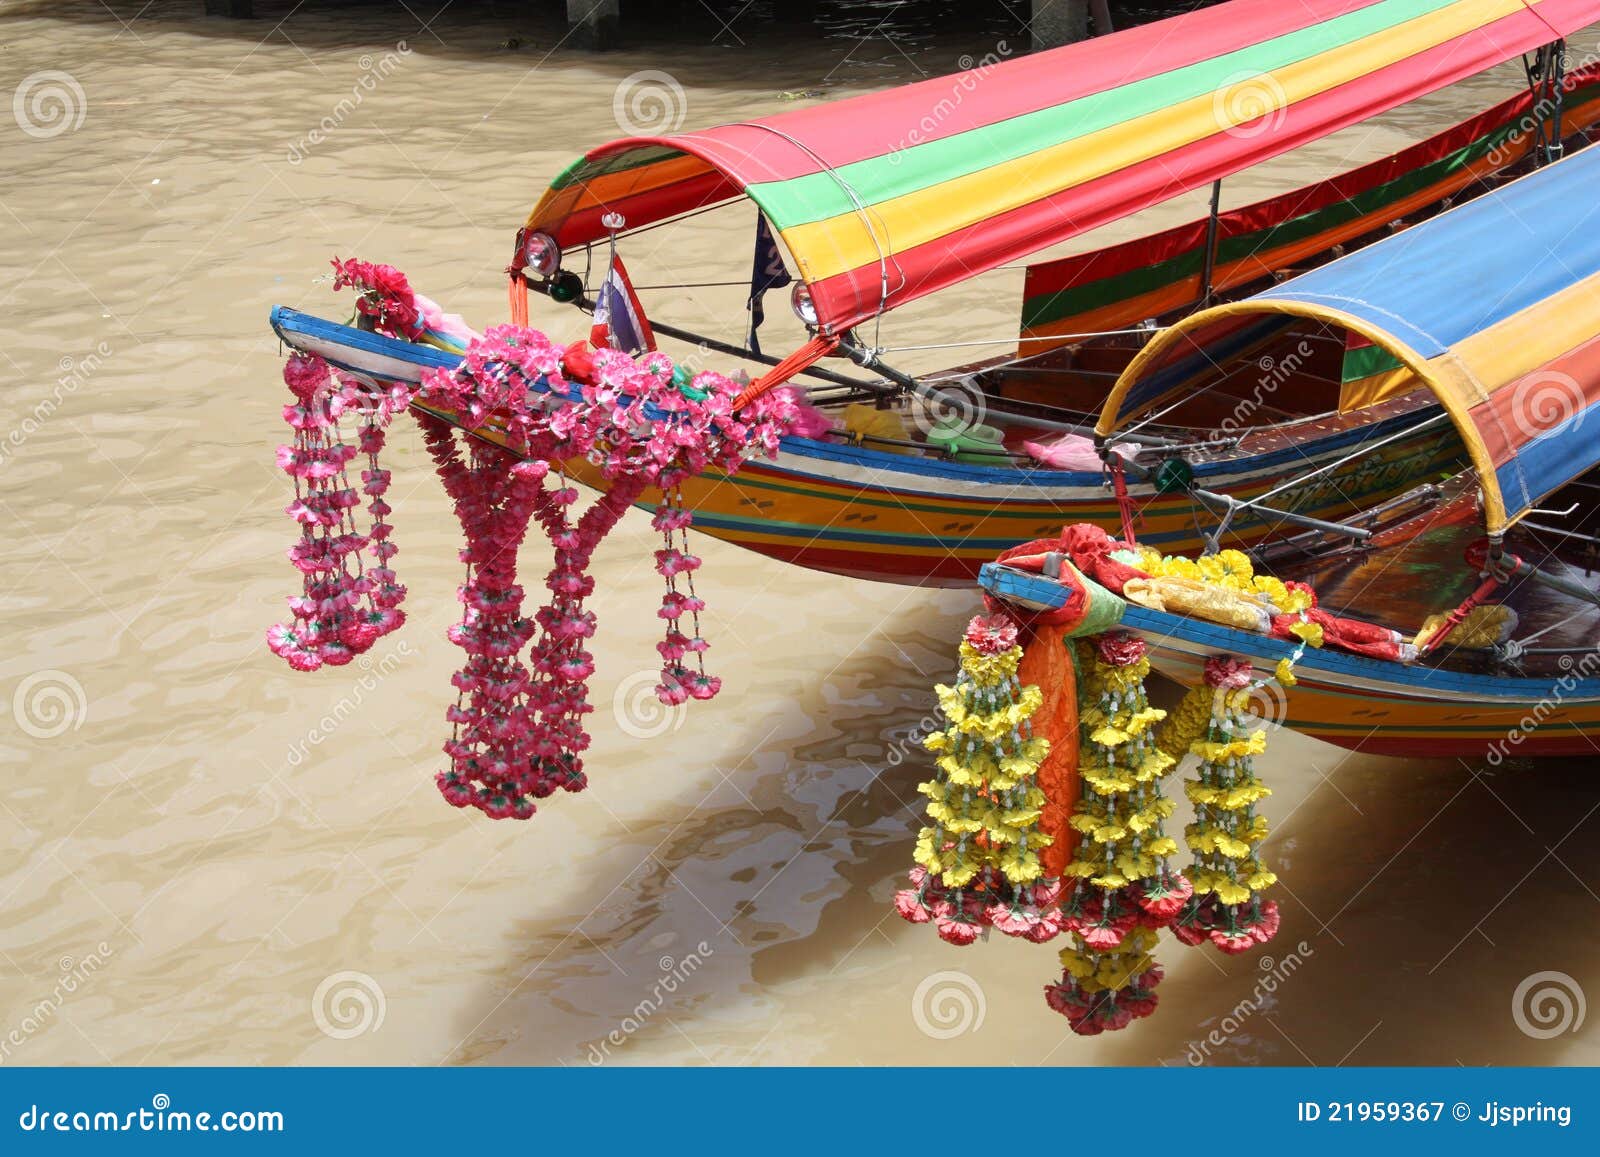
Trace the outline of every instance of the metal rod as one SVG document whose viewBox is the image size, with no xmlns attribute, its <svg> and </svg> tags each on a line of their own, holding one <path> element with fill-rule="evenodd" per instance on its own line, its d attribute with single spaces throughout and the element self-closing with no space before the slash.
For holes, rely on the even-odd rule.
<svg viewBox="0 0 1600 1157">
<path fill-rule="evenodd" d="M 1300 476 L 1271 489 L 1245 505 L 1249 506 L 1302 484 L 1349 463 L 1388 444 L 1424 430 L 1428 427 L 1448 420 L 1449 415 L 1442 411 L 1422 422 L 1407 426 L 1375 442 L 1364 444 L 1355 451 L 1308 474 Z"/>
<path fill-rule="evenodd" d="M 1525 518 L 1519 523 L 1520 527 L 1527 530 L 1559 536 L 1564 538 L 1577 539 L 1592 545 L 1600 545 L 1600 538 L 1580 532 L 1558 528 L 1530 521 Z"/>
<path fill-rule="evenodd" d="M 1430 507 L 1436 505 L 1443 489 L 1436 483 L 1426 483 L 1384 502 L 1365 509 L 1348 520 L 1349 524 L 1369 526 L 1390 512 L 1411 507 Z M 1321 537 L 1316 531 L 1308 531 L 1255 548 L 1251 553 L 1265 561 L 1296 553 L 1303 553 Z"/>
<path fill-rule="evenodd" d="M 666 323 L 651 321 L 651 330 L 689 343 L 702 345 L 711 350 L 769 366 L 777 366 L 781 359 L 677 327 Z M 882 390 L 882 384 L 865 382 L 822 368 L 813 366 L 798 372 L 837 385 L 858 389 Z M 594 300 L 586 296 L 579 296 L 571 304 L 580 309 L 592 312 L 596 304 Z M 530 289 L 549 295 L 549 287 L 545 282 L 530 281 Z"/>
<path fill-rule="evenodd" d="M 1338 523 L 1279 509 L 1259 506 L 1252 502 L 1242 502 L 1230 495 L 1198 488 L 1191 488 L 1188 492 L 1205 502 L 1215 502 L 1227 508 L 1229 518 L 1236 510 L 1247 510 L 1260 515 L 1268 515 L 1281 521 L 1332 534 L 1340 535 L 1364 542 L 1373 536 L 1370 530 L 1343 523 Z"/>
<path fill-rule="evenodd" d="M 1373 537 L 1369 530 L 1342 523 L 1333 522 L 1279 509 L 1259 506 L 1255 502 L 1245 503 L 1230 495 L 1197 487 L 1190 487 L 1185 491 L 1206 504 L 1213 504 L 1223 507 L 1225 511 L 1223 526 L 1228 525 L 1237 511 L 1247 510 L 1259 515 L 1267 515 L 1288 523 L 1364 541 Z M 1144 481 L 1148 480 L 1151 470 L 1113 451 L 1107 456 L 1118 458 L 1125 470 Z"/>
<path fill-rule="evenodd" d="M 1213 296 L 1214 288 L 1214 276 L 1219 226 L 1219 216 L 1222 181 L 1219 177 L 1212 185 L 1205 241 L 1201 304 L 1202 308 L 1209 305 Z"/>
<path fill-rule="evenodd" d="M 856 364 L 882 375 L 905 391 L 931 402 L 959 407 L 970 406 L 970 398 L 934 387 L 881 362 L 876 353 L 863 347 L 847 334 L 840 341 L 839 349 Z M 1093 427 L 1077 423 L 1069 423 L 1034 417 L 1020 417 L 1001 412 L 985 414 L 985 420 L 1001 426 L 1021 426 L 1077 434 L 1088 437 L 1094 437 Z M 1135 435 L 1127 439 L 1147 445 L 1170 446 L 1170 440 L 1147 435 Z"/>
<path fill-rule="evenodd" d="M 1525 578 L 1577 600 L 1600 606 L 1600 593 L 1571 580 L 1545 572 L 1513 555 L 1502 554 L 1496 561 L 1507 568 L 1512 575 L 1519 578 Z"/>
<path fill-rule="evenodd" d="M 1565 39 L 1556 41 L 1551 47 L 1552 57 L 1552 93 L 1553 107 L 1549 146 L 1547 152 L 1547 162 L 1561 159 L 1563 152 L 1562 123 L 1564 112 Z"/>
</svg>

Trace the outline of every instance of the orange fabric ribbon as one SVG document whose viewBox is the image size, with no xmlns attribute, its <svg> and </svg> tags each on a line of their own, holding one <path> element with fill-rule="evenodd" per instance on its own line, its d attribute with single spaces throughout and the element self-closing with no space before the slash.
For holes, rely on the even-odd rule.
<svg viewBox="0 0 1600 1157">
<path fill-rule="evenodd" d="M 1061 877 L 1074 851 L 1076 834 L 1068 823 L 1081 792 L 1078 774 L 1079 736 L 1076 677 L 1067 633 L 1072 627 L 1052 624 L 1038 624 L 1029 631 L 1017 673 L 1021 684 L 1039 686 L 1044 698 L 1030 719 L 1034 734 L 1049 740 L 1049 752 L 1036 771 L 1036 782 L 1046 797 L 1038 827 L 1053 841 L 1038 853 L 1045 877 Z"/>
</svg>

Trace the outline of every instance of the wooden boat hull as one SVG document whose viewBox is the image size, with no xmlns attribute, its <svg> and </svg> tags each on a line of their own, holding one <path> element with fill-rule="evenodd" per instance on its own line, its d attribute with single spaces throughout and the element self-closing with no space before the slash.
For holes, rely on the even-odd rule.
<svg viewBox="0 0 1600 1157">
<path fill-rule="evenodd" d="M 1595 753 L 1600 747 L 1600 655 L 1578 656 L 1563 675 L 1528 678 L 1465 673 L 1373 659 L 1329 650 L 1307 650 L 1294 669 L 1297 685 L 1285 691 L 1272 682 L 1262 689 L 1259 714 L 1271 722 L 1355 752 L 1387 756 L 1486 758 L 1495 765 L 1510 759 Z M 1129 604 L 1121 624 L 1146 640 L 1154 670 L 1188 687 L 1202 682 L 1205 659 L 1227 653 L 1250 660 L 1260 678 L 1270 679 L 1277 662 L 1293 652 L 1293 645 L 1276 639 Z M 1060 586 L 1045 578 L 989 566 L 981 579 L 986 589 L 1023 606 L 1047 608 Z"/>
<path fill-rule="evenodd" d="M 1600 738 L 1600 678 L 1584 678 L 1576 672 L 1567 680 L 1468 675 L 1331 652 L 1308 652 L 1294 669 L 1298 685 L 1284 693 L 1281 724 L 1334 745 L 1360 753 L 1412 757 L 1521 758 L 1595 753 Z M 1264 678 L 1292 648 L 1285 643 L 1263 649 L 1274 642 L 1240 632 L 1131 606 L 1125 623 L 1150 645 L 1152 667 L 1187 686 L 1200 681 L 1205 658 L 1224 651 L 1251 658 Z M 1587 673 L 1600 674 L 1599 661 Z"/>
<path fill-rule="evenodd" d="M 784 439 L 776 460 L 750 462 L 733 479 L 715 470 L 684 484 L 685 497 L 702 532 L 786 563 L 848 576 L 903 584 L 958 587 L 972 584 L 983 564 L 1017 542 L 1055 534 L 1065 523 L 1088 522 L 1115 528 L 1120 520 L 1114 497 L 1102 473 L 989 467 L 892 453 L 872 448 L 792 437 Z M 1245 500 L 1351 453 L 1358 444 L 1398 434 L 1394 441 L 1274 499 L 1273 505 L 1324 518 L 1377 504 L 1426 478 L 1449 469 L 1461 453 L 1456 435 L 1441 423 L 1417 429 L 1439 411 L 1421 404 L 1369 423 L 1332 423 L 1302 439 L 1287 438 L 1267 452 L 1195 467 L 1199 484 Z M 340 367 L 379 378 L 416 381 L 426 369 L 455 365 L 455 356 L 278 307 L 271 324 L 287 345 L 319 354 Z M 1199 551 L 1203 544 L 1198 528 L 1215 520 L 1185 493 L 1162 495 L 1135 484 L 1140 539 L 1171 553 Z M 1243 515 L 1230 528 L 1229 545 L 1249 545 L 1274 533 L 1273 523 Z M 594 485 L 598 472 L 584 465 L 573 472 L 578 481 Z M 478 434 L 496 441 L 494 429 L 480 429 Z"/>
</svg>

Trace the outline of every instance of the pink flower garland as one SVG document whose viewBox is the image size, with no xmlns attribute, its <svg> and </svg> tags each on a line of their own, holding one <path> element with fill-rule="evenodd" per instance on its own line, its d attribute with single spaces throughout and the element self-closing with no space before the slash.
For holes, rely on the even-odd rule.
<svg viewBox="0 0 1600 1157">
<path fill-rule="evenodd" d="M 653 524 L 665 540 L 654 561 L 667 586 L 659 614 L 666 624 L 658 696 L 667 704 L 714 697 L 722 682 L 705 672 L 699 614 L 705 608 L 692 583 L 702 560 L 689 551 L 682 482 L 713 467 L 732 473 L 755 452 L 772 455 L 795 413 L 791 397 L 771 394 L 733 415 L 739 385 L 715 373 L 692 374 L 657 352 L 636 360 L 620 351 L 556 346 L 537 331 L 505 325 L 471 341 L 458 368 L 428 374 L 418 392 L 453 421 L 419 413 L 424 439 L 465 533 L 462 619 L 447 634 L 467 655 L 453 681 L 459 696 L 446 715 L 454 730 L 444 748 L 451 764 L 435 778 L 448 802 L 496 817 L 528 818 L 537 798 L 585 787 L 582 754 L 591 741 L 583 726 L 594 660 L 587 647 L 597 622 L 583 604 L 596 585 L 588 569 L 597 545 L 650 487 L 663 493 Z M 402 623 L 404 590 L 388 563 L 395 552 L 384 497 L 391 475 L 379 463 L 386 422 L 410 404 L 413 393 L 399 386 L 378 394 L 313 357 L 296 354 L 284 371 L 296 401 L 284 409 L 296 443 L 279 451 L 280 465 L 296 479 L 296 500 L 288 510 L 302 525 L 302 538 L 289 555 L 305 575 L 303 596 L 290 600 L 295 622 L 269 631 L 269 646 L 299 670 L 344 662 Z M 412 340 L 452 323 L 390 266 L 335 260 L 335 286 L 358 290 L 357 310 L 383 332 Z M 517 550 L 535 520 L 554 547 L 554 566 L 545 577 L 550 600 L 530 617 L 523 613 L 524 590 L 517 582 Z M 560 465 L 581 457 L 598 467 L 607 488 L 581 515 L 573 516 L 578 495 Z M 361 477 L 373 524 L 358 534 L 351 513 L 361 498 L 345 476 L 357 454 L 368 455 Z M 357 446 L 341 442 L 337 420 L 353 408 L 362 414 Z M 469 434 L 492 420 L 508 449 Z M 377 564 L 362 572 L 363 549 Z"/>
<path fill-rule="evenodd" d="M 770 393 L 734 416 L 738 385 L 717 373 L 692 374 L 660 353 L 635 359 L 617 350 L 555 345 L 537 330 L 502 325 L 471 341 L 455 370 L 429 372 L 417 391 L 452 421 L 418 413 L 422 435 L 466 535 L 461 620 L 447 634 L 468 656 L 452 680 L 459 693 L 446 715 L 453 729 L 437 784 L 448 802 L 499 818 L 526 819 L 552 791 L 583 791 L 589 696 L 595 617 L 583 604 L 596 587 L 588 566 L 599 543 L 651 487 L 662 491 L 652 525 L 663 534 L 655 565 L 667 585 L 659 613 L 666 625 L 657 695 L 667 704 L 715 697 L 723 681 L 706 673 L 694 573 L 702 565 L 687 542 L 693 516 L 683 505 L 683 482 L 715 466 L 732 475 L 751 454 L 772 454 L 795 417 L 794 397 Z M 296 400 L 282 412 L 295 437 L 277 456 L 297 489 L 288 511 L 303 527 L 289 557 L 306 577 L 301 597 L 289 600 L 294 622 L 269 631 L 268 646 L 301 672 L 346 662 L 402 623 L 405 592 L 390 567 L 389 472 L 378 462 L 387 423 L 410 404 L 414 392 L 397 385 L 382 393 L 308 355 L 295 354 L 284 372 Z M 357 290 L 357 310 L 381 332 L 416 342 L 428 333 L 464 339 L 464 327 L 414 291 L 402 271 L 353 259 L 334 259 L 334 287 Z M 525 616 L 516 553 L 534 521 L 554 546 L 555 566 L 546 575 L 549 603 Z M 580 516 L 562 464 L 582 457 L 599 468 L 607 488 Z M 367 454 L 361 489 L 370 501 L 371 527 L 358 534 L 353 514 L 361 499 L 345 472 L 359 454 Z M 342 443 L 338 419 L 353 410 L 361 414 L 357 446 Z M 506 448 L 468 434 L 492 421 Z M 375 563 L 362 571 L 363 549 Z"/>
<path fill-rule="evenodd" d="M 421 389 L 431 404 L 455 413 L 469 431 L 495 418 L 516 455 L 469 437 L 467 462 L 447 423 L 425 420 L 423 430 L 467 536 L 463 621 L 450 635 L 470 656 L 456 680 L 462 695 L 448 716 L 457 729 L 446 748 L 452 766 L 437 777 L 442 793 L 455 806 L 475 806 L 495 817 L 525 818 L 534 812 L 533 799 L 586 786 L 581 754 L 591 743 L 581 718 L 591 711 L 586 686 L 595 664 L 585 645 L 596 629 L 596 617 L 582 606 L 595 584 L 587 569 L 597 546 L 649 486 L 661 487 L 664 500 L 652 523 L 666 538 L 655 562 L 668 587 L 659 615 L 667 622 L 659 697 L 667 704 L 714 697 L 722 681 L 682 663 L 690 653 L 699 661 L 705 650 L 692 576 L 701 561 L 686 549 L 691 516 L 681 503 L 681 481 L 712 466 L 737 471 L 750 441 L 775 449 L 786 413 L 784 403 L 758 411 L 752 425 L 732 418 L 736 384 L 714 373 L 688 377 L 663 355 L 653 353 L 638 361 L 619 351 L 558 347 L 534 330 L 504 325 L 471 343 L 459 368 L 428 374 Z M 520 616 L 522 588 L 514 584 L 515 551 L 535 518 L 554 547 L 555 566 L 545 578 L 551 600 L 528 621 Z M 579 493 L 545 465 L 582 457 L 597 465 L 610 486 L 579 518 L 570 515 Z M 537 626 L 530 672 L 516 657 Z M 686 614 L 693 622 L 691 637 L 678 626 Z"/>
<path fill-rule="evenodd" d="M 295 480 L 295 499 L 285 511 L 301 525 L 301 538 L 287 554 L 303 576 L 302 594 L 287 600 L 294 620 L 269 629 L 267 646 L 297 671 L 344 665 L 405 620 L 398 607 L 406 593 L 388 564 L 397 548 L 388 540 L 391 528 L 383 519 L 391 510 L 383 500 L 390 474 L 378 464 L 388 421 L 409 405 L 410 393 L 399 386 L 384 393 L 368 389 L 351 377 L 335 375 L 321 358 L 297 353 L 285 365 L 284 378 L 295 398 L 282 412 L 294 433 L 293 445 L 279 446 L 277 464 Z M 360 452 L 367 455 L 368 467 L 361 475 L 372 521 L 367 533 L 358 533 L 353 517 L 362 496 L 348 483 L 347 468 Z M 353 411 L 362 415 L 358 446 L 343 442 L 340 429 L 340 417 Z M 379 564 L 364 571 L 361 555 L 365 549 Z"/>
</svg>

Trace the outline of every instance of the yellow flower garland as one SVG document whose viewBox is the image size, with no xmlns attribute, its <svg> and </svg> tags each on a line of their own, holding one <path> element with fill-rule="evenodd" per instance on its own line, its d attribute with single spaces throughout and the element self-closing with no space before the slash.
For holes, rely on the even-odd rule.
<svg viewBox="0 0 1600 1157">
<path fill-rule="evenodd" d="M 985 868 L 993 868 L 1014 885 L 1031 884 L 1042 876 L 1037 852 L 1052 841 L 1037 828 L 1046 797 L 1031 779 L 1050 749 L 1047 740 L 1031 735 L 1028 721 L 1043 700 L 1040 687 L 1020 685 L 1016 677 L 1023 650 L 1018 645 L 988 655 L 966 640 L 960 646 L 960 673 L 954 686 L 939 685 L 934 689 L 947 727 L 924 738 L 924 747 L 937 756 L 935 766 L 942 777 L 921 784 L 918 789 L 928 800 L 924 810 L 933 825 L 920 830 L 913 857 L 944 889 L 961 889 L 972 883 Z"/>
<path fill-rule="evenodd" d="M 1185 781 L 1185 791 L 1195 808 L 1196 821 L 1185 828 L 1186 843 L 1196 859 L 1185 871 L 1196 893 L 1177 928 L 1182 938 L 1194 943 L 1207 936 L 1226 951 L 1240 951 L 1269 937 L 1276 928 L 1276 909 L 1261 902 L 1260 893 L 1277 882 L 1276 875 L 1264 868 L 1255 853 L 1269 832 L 1266 817 L 1255 812 L 1255 804 L 1272 793 L 1254 773 L 1253 758 L 1265 751 L 1265 729 L 1251 729 L 1245 717 L 1250 689 L 1202 686 L 1190 690 L 1185 703 L 1211 699 L 1211 711 L 1204 730 L 1190 741 L 1189 750 L 1201 760 L 1196 778 Z"/>
</svg>

